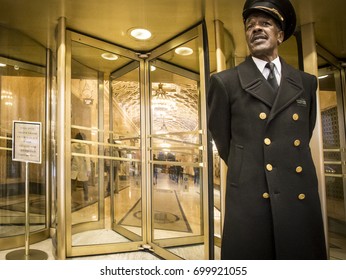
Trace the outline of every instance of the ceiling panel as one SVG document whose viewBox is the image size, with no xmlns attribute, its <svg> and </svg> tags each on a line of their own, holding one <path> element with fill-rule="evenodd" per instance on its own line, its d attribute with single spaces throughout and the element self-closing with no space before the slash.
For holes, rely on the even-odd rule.
<svg viewBox="0 0 346 280">
<path fill-rule="evenodd" d="M 60 17 L 66 17 L 68 28 L 132 49 L 143 52 L 151 50 L 159 45 L 205 18 L 208 26 L 210 48 L 213 52 L 214 40 L 214 28 L 213 23 L 215 19 L 221 20 L 232 38 L 235 48 L 234 52 L 235 56 L 241 58 L 247 56 L 247 49 L 245 43 L 241 14 L 244 1 L 234 0 L 131 0 L 124 1 L 106 0 L 95 1 L 91 0 L 48 0 L 44 1 L 38 0 L 25 1 L 19 0 L 0 0 L 0 25 L 9 26 L 25 33 L 41 44 L 54 49 L 56 25 Z M 346 60 L 346 19 L 344 15 L 346 8 L 346 0 L 336 0 L 330 1 L 326 4 L 324 0 L 291 0 L 297 11 L 298 24 L 315 23 L 316 37 L 318 43 L 340 59 Z M 140 27 L 147 28 L 152 32 L 153 36 L 150 40 L 145 42 L 132 39 L 128 34 L 128 30 L 134 27 Z"/>
</svg>

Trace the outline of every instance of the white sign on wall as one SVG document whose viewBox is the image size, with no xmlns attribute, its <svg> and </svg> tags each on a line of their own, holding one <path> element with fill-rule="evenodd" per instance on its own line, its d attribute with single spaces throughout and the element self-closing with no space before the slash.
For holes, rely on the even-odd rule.
<svg viewBox="0 0 346 280">
<path fill-rule="evenodd" d="M 12 137 L 13 135 L 12 146 L 12 158 L 14 161 L 18 161 L 36 163 L 41 163 L 41 146 L 42 140 L 41 123 L 39 122 L 15 121 L 13 121 L 13 132 Z"/>
</svg>

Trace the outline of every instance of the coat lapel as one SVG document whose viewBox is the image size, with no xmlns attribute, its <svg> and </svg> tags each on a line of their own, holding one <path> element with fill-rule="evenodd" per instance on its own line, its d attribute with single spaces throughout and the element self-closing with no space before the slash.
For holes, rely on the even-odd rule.
<svg viewBox="0 0 346 280">
<path fill-rule="evenodd" d="M 275 94 L 273 90 L 258 69 L 256 65 L 253 61 L 251 57 L 247 57 L 243 64 L 238 65 L 238 73 L 241 85 L 244 90 L 270 107 L 272 107 L 274 103 L 275 99 Z"/>
<path fill-rule="evenodd" d="M 275 93 L 258 69 L 251 57 L 248 57 L 243 63 L 238 66 L 238 72 L 241 85 L 244 90 L 270 107 L 271 109 L 268 120 L 268 124 L 279 113 L 289 106 L 293 102 L 303 93 L 303 87 L 301 77 L 295 69 L 289 65 L 281 58 L 282 70 L 281 82 L 277 93 Z"/>
<path fill-rule="evenodd" d="M 285 63 L 285 61 L 281 59 L 282 69 L 282 74 L 280 86 L 269 116 L 268 121 L 269 123 L 278 114 L 286 108 L 293 102 L 298 99 L 298 98 L 303 92 L 303 86 L 301 76 L 297 73 L 300 73 L 292 67 Z"/>
</svg>

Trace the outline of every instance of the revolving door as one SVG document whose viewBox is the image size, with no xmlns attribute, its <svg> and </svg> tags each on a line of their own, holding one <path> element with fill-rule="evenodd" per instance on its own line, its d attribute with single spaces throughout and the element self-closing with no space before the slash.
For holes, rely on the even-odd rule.
<svg viewBox="0 0 346 280">
<path fill-rule="evenodd" d="M 166 259 L 208 259 L 209 238 L 207 183 L 208 178 L 207 155 L 204 54 L 202 44 L 202 25 L 198 25 L 145 54 L 139 54 L 132 50 L 117 46 L 71 31 L 66 31 L 66 70 L 65 112 L 66 117 L 65 134 L 65 162 L 64 201 L 60 202 L 59 207 L 65 207 L 66 257 L 80 256 L 144 250 Z"/>
</svg>

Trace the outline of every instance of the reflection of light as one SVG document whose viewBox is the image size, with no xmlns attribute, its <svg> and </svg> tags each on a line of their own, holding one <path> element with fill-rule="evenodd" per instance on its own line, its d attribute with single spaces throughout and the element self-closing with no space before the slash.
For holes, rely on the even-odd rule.
<svg viewBox="0 0 346 280">
<path fill-rule="evenodd" d="M 13 99 L 12 92 L 8 91 L 3 91 L 1 94 L 1 101 L 2 99 L 6 107 L 7 106 L 13 106 L 13 102 L 12 101 Z"/>
<path fill-rule="evenodd" d="M 6 67 L 7 65 L 3 63 L 0 63 L 0 67 Z"/>
<path fill-rule="evenodd" d="M 164 114 L 166 111 L 175 109 L 176 105 L 176 103 L 167 93 L 163 88 L 164 85 L 161 83 L 159 83 L 158 87 L 153 94 L 151 105 L 156 114 Z"/>
<path fill-rule="evenodd" d="M 215 152 L 217 152 L 217 149 L 214 141 L 212 141 L 212 150 Z"/>
<path fill-rule="evenodd" d="M 324 76 L 319 76 L 318 79 L 323 79 L 328 77 L 328 75 L 322 75 Z"/>
<path fill-rule="evenodd" d="M 135 28 L 137 29 L 132 29 L 130 32 L 131 36 L 139 40 L 146 40 L 150 38 L 151 36 L 151 32 L 148 30 L 140 28 Z"/>
<path fill-rule="evenodd" d="M 160 144 L 160 147 L 165 148 L 170 148 L 171 146 L 171 144 L 164 142 Z"/>
<path fill-rule="evenodd" d="M 110 53 L 106 52 L 106 53 L 101 54 L 102 58 L 105 58 L 103 59 L 114 61 L 118 59 L 118 56 L 112 53 Z"/>
<path fill-rule="evenodd" d="M 187 56 L 192 54 L 193 52 L 194 51 L 190 48 L 186 47 L 179 47 L 175 49 L 175 51 L 178 55 Z"/>
<path fill-rule="evenodd" d="M 155 71 L 156 69 L 156 67 L 152 65 L 151 64 L 150 69 L 151 71 Z"/>
</svg>

